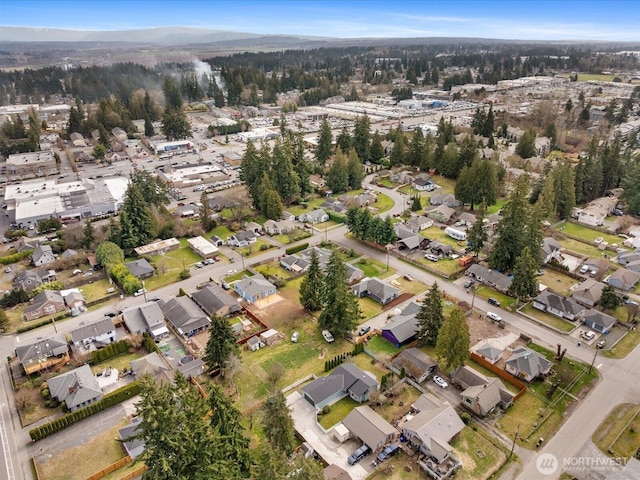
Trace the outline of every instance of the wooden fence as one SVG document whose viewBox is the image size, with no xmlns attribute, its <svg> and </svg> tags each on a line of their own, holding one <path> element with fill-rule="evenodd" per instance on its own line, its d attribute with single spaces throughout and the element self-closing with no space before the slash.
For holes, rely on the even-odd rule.
<svg viewBox="0 0 640 480">
<path fill-rule="evenodd" d="M 514 397 L 514 402 L 520 398 L 526 392 L 527 388 L 526 384 L 522 382 L 504 370 L 491 363 L 479 355 L 474 352 L 472 352 L 470 356 L 475 361 L 482 366 L 494 373 L 501 378 L 520 389 L 520 390 Z"/>
<path fill-rule="evenodd" d="M 132 461 L 131 457 L 128 455 L 123 458 L 105 468 L 94 474 L 86 478 L 86 480 L 97 480 L 104 477 L 108 474 L 118 469 Z"/>
</svg>

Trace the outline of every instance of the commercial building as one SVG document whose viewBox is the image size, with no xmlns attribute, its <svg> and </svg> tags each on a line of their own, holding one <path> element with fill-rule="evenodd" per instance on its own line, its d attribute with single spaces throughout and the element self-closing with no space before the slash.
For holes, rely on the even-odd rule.
<svg viewBox="0 0 640 480">
<path fill-rule="evenodd" d="M 159 155 L 163 153 L 171 153 L 175 152 L 188 151 L 194 148 L 194 145 L 190 141 L 186 140 L 178 140 L 180 141 L 164 142 L 160 142 L 152 143 L 151 146 L 155 153 Z"/>
<path fill-rule="evenodd" d="M 6 168 L 7 176 L 12 179 L 20 179 L 40 177 L 57 174 L 59 169 L 52 151 L 47 149 L 46 151 L 32 152 L 9 155 L 6 161 Z"/>
</svg>

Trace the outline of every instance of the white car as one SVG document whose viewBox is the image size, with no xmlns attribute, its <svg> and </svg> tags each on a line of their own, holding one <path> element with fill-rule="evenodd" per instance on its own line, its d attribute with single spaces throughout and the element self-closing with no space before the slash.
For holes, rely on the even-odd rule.
<svg viewBox="0 0 640 480">
<path fill-rule="evenodd" d="M 142 288 L 144 289 L 140 289 L 134 293 L 134 296 L 140 296 L 146 293 L 146 289 Z"/>
<path fill-rule="evenodd" d="M 195 262 L 195 266 L 198 268 L 203 268 L 204 266 L 205 265 L 201 262 L 197 262 L 196 264 Z"/>
<path fill-rule="evenodd" d="M 596 334 L 592 331 L 585 331 L 587 332 L 582 332 L 581 335 L 585 340 L 590 341 L 594 339 Z"/>
<path fill-rule="evenodd" d="M 489 311 L 488 313 L 487 311 L 487 317 L 491 320 L 496 322 L 500 322 L 502 319 L 498 314 Z"/>
<path fill-rule="evenodd" d="M 11 272 L 11 268 L 7 266 L 5 269 L 5 273 L 9 273 Z"/>
<path fill-rule="evenodd" d="M 446 388 L 448 387 L 448 383 L 442 378 L 436 375 L 436 376 L 432 377 L 435 384 L 442 388 Z"/>
<path fill-rule="evenodd" d="M 229 270 L 227 271 L 227 275 L 231 275 L 236 273 L 238 272 L 234 269 Z"/>
<path fill-rule="evenodd" d="M 330 331 L 326 330 L 323 330 L 322 333 L 323 338 L 329 343 L 333 343 L 334 342 L 334 338 Z"/>
<path fill-rule="evenodd" d="M 295 331 L 292 335 L 291 338 L 291 342 L 296 343 L 298 342 L 299 338 L 299 332 Z"/>
</svg>

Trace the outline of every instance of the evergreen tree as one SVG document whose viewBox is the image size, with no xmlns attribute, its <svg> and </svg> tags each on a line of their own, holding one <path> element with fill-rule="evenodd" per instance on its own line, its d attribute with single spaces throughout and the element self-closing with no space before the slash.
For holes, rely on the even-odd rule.
<svg viewBox="0 0 640 480">
<path fill-rule="evenodd" d="M 263 428 L 267 439 L 272 446 L 277 450 L 289 455 L 292 453 L 297 443 L 293 421 L 283 393 L 279 389 L 276 394 L 266 400 L 264 405 Z"/>
<path fill-rule="evenodd" d="M 470 340 L 469 329 L 465 319 L 464 314 L 459 308 L 454 308 L 451 312 L 449 317 L 442 325 L 438 333 L 435 352 L 438 359 L 444 360 L 445 368 L 455 370 L 462 366 L 469 357 Z"/>
<path fill-rule="evenodd" d="M 364 178 L 364 169 L 362 163 L 354 149 L 349 152 L 349 156 L 347 161 L 348 181 L 348 185 L 349 189 L 353 190 L 357 190 L 362 188 L 362 182 Z"/>
<path fill-rule="evenodd" d="M 554 186 L 555 208 L 556 213 L 560 219 L 569 218 L 575 205 L 575 183 L 574 170 L 569 162 L 563 161 L 553 169 Z"/>
<path fill-rule="evenodd" d="M 87 221 L 85 226 L 83 230 L 83 236 L 81 244 L 85 249 L 90 250 L 91 246 L 95 240 L 95 232 L 94 227 L 92 222 Z"/>
<path fill-rule="evenodd" d="M 283 208 L 282 202 L 278 193 L 275 189 L 267 172 L 264 172 L 259 185 L 258 193 L 258 197 L 260 200 L 260 211 L 266 218 L 275 220 L 280 218 L 282 214 Z"/>
<path fill-rule="evenodd" d="M 353 147 L 353 138 L 349 132 L 346 126 L 344 126 L 341 132 L 338 136 L 336 140 L 337 147 L 344 153 L 348 153 Z"/>
<path fill-rule="evenodd" d="M 311 168 L 305 156 L 305 146 L 302 134 L 297 134 L 293 140 L 293 155 L 292 160 L 294 169 L 299 178 L 300 195 L 305 198 L 311 191 L 311 185 L 309 179 L 311 172 Z"/>
<path fill-rule="evenodd" d="M 546 219 L 554 214 L 555 197 L 554 186 L 554 179 L 552 174 L 548 174 L 544 179 L 544 184 L 535 206 L 540 212 L 542 219 Z"/>
<path fill-rule="evenodd" d="M 395 132 L 394 144 L 390 156 L 390 161 L 393 166 L 403 165 L 406 163 L 405 160 L 406 148 L 404 134 L 399 125 Z"/>
<path fill-rule="evenodd" d="M 319 260 L 316 249 L 314 247 L 311 252 L 309 268 L 306 275 L 300 284 L 299 295 L 299 301 L 304 308 L 311 311 L 316 311 L 322 309 L 322 298 L 320 292 L 322 291 L 324 283 L 324 275 L 320 267 Z"/>
<path fill-rule="evenodd" d="M 200 203 L 202 204 L 201 215 L 200 219 L 202 228 L 205 233 L 215 227 L 215 221 L 211 217 L 211 208 L 209 204 L 209 200 L 206 192 L 202 192 L 200 199 Z"/>
<path fill-rule="evenodd" d="M 272 176 L 275 189 L 281 200 L 290 205 L 292 200 L 300 193 L 300 179 L 294 168 L 292 161 L 292 153 L 290 141 L 283 143 L 277 140 L 272 153 Z"/>
<path fill-rule="evenodd" d="M 524 159 L 530 158 L 535 156 L 537 152 L 536 150 L 535 141 L 536 135 L 534 130 L 530 129 L 525 132 L 520 140 L 516 146 L 515 150 L 518 155 Z"/>
<path fill-rule="evenodd" d="M 203 360 L 210 372 L 218 368 L 223 370 L 231 356 L 238 353 L 238 348 L 235 335 L 229 322 L 224 318 L 214 314 L 211 318 L 211 323 L 209 329 L 209 339 L 208 339 Z"/>
<path fill-rule="evenodd" d="M 192 136 L 190 125 L 183 111 L 181 110 L 175 110 L 167 106 L 164 111 L 162 119 L 162 131 L 169 141 L 185 139 Z"/>
<path fill-rule="evenodd" d="M 326 275 L 322 294 L 324 306 L 324 308 L 319 317 L 318 322 L 321 327 L 330 331 L 337 338 L 344 337 L 357 326 L 360 314 L 358 299 L 350 292 L 348 284 L 348 274 L 346 266 L 338 252 L 334 251 L 331 255 L 326 270 Z"/>
<path fill-rule="evenodd" d="M 344 153 L 338 152 L 326 176 L 326 186 L 335 194 L 347 192 L 349 185 L 349 173 L 346 165 Z"/>
<path fill-rule="evenodd" d="M 469 246 L 475 254 L 476 258 L 488 239 L 488 235 L 485 227 L 484 218 L 486 210 L 486 205 L 483 201 L 479 208 L 476 216 L 476 220 L 469 231 L 467 241 Z"/>
<path fill-rule="evenodd" d="M 151 242 L 157 236 L 157 223 L 152 213 L 147 200 L 143 195 L 141 190 L 136 183 L 130 182 L 125 194 L 123 205 L 120 212 L 120 241 L 122 249 L 126 251 L 130 251 L 137 247 Z"/>
<path fill-rule="evenodd" d="M 529 299 L 537 294 L 537 290 L 536 273 L 539 267 L 539 263 L 534 258 L 529 247 L 525 246 L 515 263 L 512 282 L 509 289 L 510 294 L 514 295 L 519 299 Z"/>
<path fill-rule="evenodd" d="M 620 198 L 627 204 L 629 213 L 635 215 L 640 215 L 640 164 L 636 161 L 631 161 L 626 167 L 626 172 L 622 180 L 621 185 L 624 190 Z"/>
<path fill-rule="evenodd" d="M 416 128 L 414 131 L 409 148 L 407 156 L 407 163 L 412 166 L 418 167 L 422 164 L 424 145 L 424 139 L 421 128 Z"/>
<path fill-rule="evenodd" d="M 372 137 L 370 152 L 371 162 L 377 164 L 381 163 L 385 156 L 384 148 L 383 147 L 381 137 L 377 130 Z"/>
<path fill-rule="evenodd" d="M 318 144 L 315 150 L 315 158 L 320 164 L 324 164 L 332 155 L 332 146 L 333 136 L 328 122 L 326 118 L 324 118 L 321 124 L 319 137 L 318 138 Z"/>
<path fill-rule="evenodd" d="M 603 308 L 610 311 L 615 311 L 617 307 L 621 305 L 622 302 L 615 289 L 615 288 L 610 285 L 608 285 L 603 288 L 600 300 L 599 299 L 598 304 Z"/>
<path fill-rule="evenodd" d="M 444 321 L 444 317 L 442 303 L 442 296 L 436 281 L 433 286 L 424 299 L 419 311 L 416 315 L 418 330 L 418 337 L 423 345 L 435 346 L 439 332 Z"/>
<path fill-rule="evenodd" d="M 361 117 L 356 118 L 354 126 L 353 145 L 362 163 L 370 160 L 370 120 L 366 113 Z"/>
</svg>

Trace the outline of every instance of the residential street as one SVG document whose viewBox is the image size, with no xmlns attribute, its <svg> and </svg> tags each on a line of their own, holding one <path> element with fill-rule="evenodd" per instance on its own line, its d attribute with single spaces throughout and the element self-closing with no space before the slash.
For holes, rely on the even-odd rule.
<svg viewBox="0 0 640 480">
<path fill-rule="evenodd" d="M 518 478 L 525 480 L 559 477 L 560 468 L 544 478 L 536 465 L 536 460 L 542 452 L 552 454 L 559 460 L 561 469 L 565 459 L 575 457 L 588 442 L 593 432 L 616 404 L 623 402 L 636 402 L 640 395 L 640 349 L 636 349 L 626 358 L 619 361 L 597 356 L 595 364 L 601 375 L 601 379 L 586 399 L 580 402 L 559 431 L 551 440 L 544 442 L 538 452 L 529 452 L 520 448 L 517 452 L 523 462 L 523 469 Z M 22 429 L 15 413 L 7 369 L 2 367 L 0 375 L 3 393 L 0 399 L 0 435 L 4 451 L 0 458 L 0 478 L 11 480 L 32 480 L 32 475 L 28 457 L 37 453 L 31 448 L 27 448 L 29 428 Z M 395 269 L 401 273 L 410 273 L 417 280 L 429 285 L 436 281 L 444 292 L 471 303 L 473 297 L 460 285 L 447 282 L 387 254 L 345 237 L 346 227 L 340 226 L 327 231 L 316 231 L 313 238 L 305 240 L 313 244 L 325 239 L 359 251 Z M 559 334 L 506 311 L 501 311 L 501 315 L 512 331 L 531 336 L 535 342 L 554 350 L 559 342 L 567 351 L 567 356 L 591 364 L 595 350 L 589 347 L 578 347 L 571 337 Z M 148 293 L 159 298 L 169 298 L 177 295 L 179 287 L 189 292 L 210 278 L 218 279 L 226 274 L 230 264 L 223 262 L 197 269 L 193 268 L 191 278 Z M 25 342 L 54 333 L 54 325 L 18 335 L 0 336 L 0 356 L 6 358 L 14 353 L 16 341 Z M 97 309 L 55 325 L 59 332 L 67 333 L 77 327 L 79 323 L 99 319 L 114 308 L 113 304 L 107 304 Z M 384 215 L 403 212 L 407 197 L 394 190 L 383 190 L 395 203 L 393 209 Z M 141 296 L 117 300 L 118 309 L 143 303 L 145 299 Z M 283 254 L 282 250 L 272 251 L 245 260 L 247 265 Z M 476 309 L 485 313 L 491 308 L 482 298 L 476 297 L 474 303 Z M 376 326 L 386 318 L 385 314 L 367 322 Z M 503 478 L 513 478 L 508 472 Z M 13 465 L 14 474 L 10 473 Z"/>
</svg>

